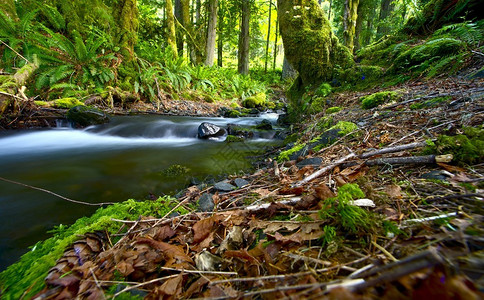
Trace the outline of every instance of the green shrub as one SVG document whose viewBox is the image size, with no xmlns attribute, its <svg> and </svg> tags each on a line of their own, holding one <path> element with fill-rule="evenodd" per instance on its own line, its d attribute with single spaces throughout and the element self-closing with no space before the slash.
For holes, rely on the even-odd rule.
<svg viewBox="0 0 484 300">
<path fill-rule="evenodd" d="M 315 95 L 322 97 L 326 97 L 327 96 L 332 92 L 332 88 L 330 84 L 328 83 L 322 83 L 315 92 Z"/>
<path fill-rule="evenodd" d="M 242 101 L 242 106 L 246 108 L 260 108 L 265 107 L 266 103 L 266 94 L 262 92 L 261 92 L 249 97 Z"/>
</svg>

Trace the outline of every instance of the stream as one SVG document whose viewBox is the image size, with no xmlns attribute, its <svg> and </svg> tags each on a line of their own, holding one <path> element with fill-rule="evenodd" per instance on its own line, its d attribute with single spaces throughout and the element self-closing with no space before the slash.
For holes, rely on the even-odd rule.
<svg viewBox="0 0 484 300">
<path fill-rule="evenodd" d="M 172 195 L 192 182 L 206 181 L 225 174 L 232 174 L 251 169 L 250 157 L 277 143 L 273 138 L 275 131 L 269 131 L 257 138 L 235 143 L 210 140 L 201 140 L 196 137 L 198 127 L 203 121 L 222 126 L 229 124 L 254 125 L 265 119 L 275 123 L 277 119 L 277 114 L 262 114 L 258 117 L 249 117 L 233 119 L 217 118 L 156 116 L 152 115 L 113 117 L 110 123 L 86 128 L 81 130 L 69 128 L 65 123 L 56 128 L 0 132 L 0 177 L 41 188 L 75 200 L 94 203 L 107 202 L 120 202 L 131 198 L 141 200 L 167 194 Z M 58 224 L 71 224 L 78 218 L 92 214 L 97 207 L 72 203 L 47 193 L 0 180 L 0 272 L 15 261 L 38 241 L 49 237 L 48 231 Z M 175 163 L 187 168 L 186 176 L 168 177 L 164 172 Z"/>
</svg>

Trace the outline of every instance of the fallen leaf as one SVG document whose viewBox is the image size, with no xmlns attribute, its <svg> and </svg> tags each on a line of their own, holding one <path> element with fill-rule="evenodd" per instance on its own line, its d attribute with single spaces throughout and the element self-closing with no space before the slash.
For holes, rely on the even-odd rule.
<svg viewBox="0 0 484 300">
<path fill-rule="evenodd" d="M 130 274 L 134 272 L 134 268 L 132 264 L 126 262 L 126 261 L 122 261 L 116 265 L 116 269 L 124 276 L 126 277 L 130 275 Z"/>
<path fill-rule="evenodd" d="M 321 200 L 325 200 L 336 196 L 331 190 L 325 183 L 322 183 L 314 189 L 316 194 L 317 198 Z"/>
<path fill-rule="evenodd" d="M 401 189 L 401 187 L 397 185 L 393 184 L 391 185 L 389 185 L 385 186 L 384 190 L 386 194 L 388 194 L 391 198 L 400 199 L 402 198 Z"/>
<path fill-rule="evenodd" d="M 213 216 L 208 218 L 206 218 L 201 220 L 195 223 L 193 227 L 194 237 L 194 242 L 197 243 L 205 239 L 215 228 L 217 224 L 220 220 L 220 216 L 216 215 Z"/>
<path fill-rule="evenodd" d="M 180 274 L 176 277 L 175 278 L 171 278 L 165 281 L 160 288 L 162 292 L 166 295 L 176 295 L 181 294 L 182 285 L 181 285 L 183 280 L 183 276 L 184 275 Z"/>
</svg>

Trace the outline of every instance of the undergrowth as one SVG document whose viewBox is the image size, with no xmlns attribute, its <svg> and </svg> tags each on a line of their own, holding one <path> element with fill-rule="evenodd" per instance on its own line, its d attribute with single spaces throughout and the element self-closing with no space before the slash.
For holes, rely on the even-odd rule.
<svg viewBox="0 0 484 300">
<path fill-rule="evenodd" d="M 169 197 L 164 197 L 154 201 L 149 201 L 139 202 L 132 199 L 103 208 L 98 209 L 92 216 L 79 219 L 71 226 L 59 225 L 52 230 L 53 236 L 50 238 L 39 242 L 27 253 L 23 255 L 19 261 L 9 267 L 0 274 L 0 285 L 2 293 L 2 299 L 29 299 L 43 288 L 45 278 L 49 269 L 54 266 L 56 262 L 62 255 L 68 246 L 88 232 L 102 231 L 111 234 L 118 232 L 122 224 L 111 219 L 123 219 L 134 220 L 141 216 L 147 216 L 160 217 L 169 212 L 176 203 L 174 199 Z M 186 213 L 182 207 L 177 210 L 180 213 Z"/>
</svg>

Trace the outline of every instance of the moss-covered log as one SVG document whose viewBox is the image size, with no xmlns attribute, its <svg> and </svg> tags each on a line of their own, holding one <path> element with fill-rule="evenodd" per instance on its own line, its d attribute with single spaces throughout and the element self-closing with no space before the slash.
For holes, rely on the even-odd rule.
<svg viewBox="0 0 484 300">
<path fill-rule="evenodd" d="M 322 82 L 332 80 L 337 73 L 335 69 L 336 66 L 345 69 L 352 67 L 354 64 L 351 54 L 348 49 L 341 44 L 338 39 L 332 32 L 330 24 L 324 15 L 316 0 L 278 0 L 278 14 L 280 30 L 283 41 L 286 58 L 293 67 L 299 72 L 299 76 L 292 88 L 294 90 L 302 91 L 305 87 L 318 85 Z"/>
</svg>

